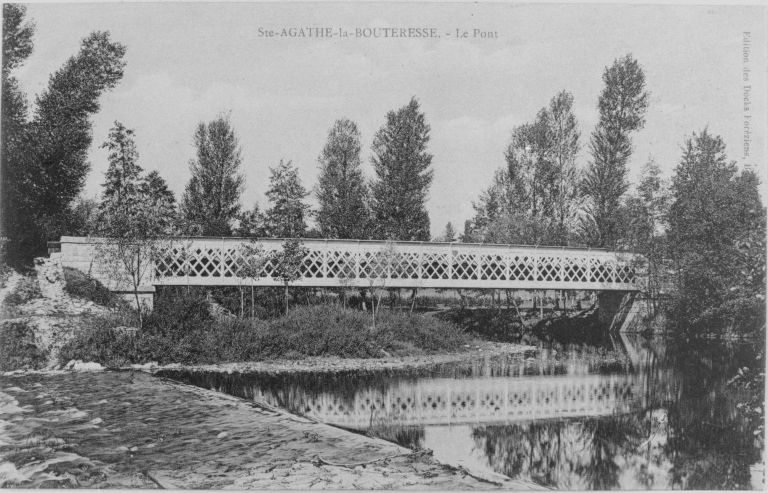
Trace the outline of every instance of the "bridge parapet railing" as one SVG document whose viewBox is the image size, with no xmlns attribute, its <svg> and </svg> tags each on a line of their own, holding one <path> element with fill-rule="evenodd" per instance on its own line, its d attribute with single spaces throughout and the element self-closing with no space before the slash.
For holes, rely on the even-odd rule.
<svg viewBox="0 0 768 493">
<path fill-rule="evenodd" d="M 306 250 L 301 269 L 301 279 L 293 284 L 299 286 L 366 286 L 377 279 L 387 280 L 387 287 L 531 289 L 578 289 L 631 291 L 640 289 L 640 279 L 631 260 L 631 255 L 592 249 L 452 243 L 391 242 L 305 239 L 303 243 Z M 264 259 L 258 277 L 243 278 L 244 266 L 249 261 L 241 245 L 248 245 L 250 240 L 235 238 L 186 238 L 173 242 L 156 261 L 153 283 L 170 285 L 179 284 L 224 285 L 245 281 L 258 286 L 280 285 L 280 280 L 276 276 L 277 253 L 282 249 L 283 239 L 264 239 L 259 241 Z"/>
</svg>

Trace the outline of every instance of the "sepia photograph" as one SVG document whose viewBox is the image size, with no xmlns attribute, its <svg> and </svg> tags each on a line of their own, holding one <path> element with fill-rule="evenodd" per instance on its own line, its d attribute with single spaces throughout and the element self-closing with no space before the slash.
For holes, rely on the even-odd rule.
<svg viewBox="0 0 768 493">
<path fill-rule="evenodd" d="M 464 490 L 765 490 L 766 214 L 768 171 L 768 11 L 765 6 L 471 2 L 64 2 L 3 3 L 2 94 L 0 132 L 0 489 Z"/>
</svg>

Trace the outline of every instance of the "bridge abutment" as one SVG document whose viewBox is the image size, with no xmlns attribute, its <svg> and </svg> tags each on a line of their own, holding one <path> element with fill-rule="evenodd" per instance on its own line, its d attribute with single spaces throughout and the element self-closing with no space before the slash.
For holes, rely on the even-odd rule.
<svg viewBox="0 0 768 493">
<path fill-rule="evenodd" d="M 646 300 L 637 296 L 638 292 L 608 291 L 598 292 L 598 316 L 601 324 L 609 328 L 609 331 L 628 332 L 633 332 L 641 330 Z"/>
</svg>

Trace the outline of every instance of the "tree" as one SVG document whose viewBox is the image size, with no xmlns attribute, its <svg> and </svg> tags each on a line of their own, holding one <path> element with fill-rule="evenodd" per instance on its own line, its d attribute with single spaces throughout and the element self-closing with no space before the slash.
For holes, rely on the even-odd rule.
<svg viewBox="0 0 768 493">
<path fill-rule="evenodd" d="M 143 308 L 140 303 L 138 289 L 152 272 L 155 265 L 155 259 L 164 254 L 168 247 L 168 239 L 163 233 L 163 229 L 152 204 L 145 201 L 136 201 L 130 208 L 130 213 L 126 213 L 129 209 L 116 207 L 104 209 L 101 214 L 107 226 L 108 235 L 103 242 L 98 244 L 96 255 L 98 262 L 106 267 L 108 277 L 118 289 L 130 288 L 134 294 L 137 309 L 139 313 L 140 323 L 143 327 Z"/>
<path fill-rule="evenodd" d="M 134 131 L 115 121 L 115 125 L 110 131 L 108 140 L 102 147 L 109 149 L 109 162 L 99 213 L 99 229 L 105 240 L 97 249 L 97 257 L 107 268 L 109 278 L 119 287 L 129 286 L 133 291 L 141 323 L 143 324 L 142 307 L 139 302 L 138 288 L 153 270 L 155 260 L 165 249 L 172 219 L 173 194 L 156 171 L 143 178 L 140 176 L 142 169 L 137 162 L 139 156 L 133 139 Z"/>
<path fill-rule="evenodd" d="M 133 137 L 134 131 L 126 128 L 119 122 L 115 121 L 115 126 L 110 130 L 109 140 L 100 146 L 109 150 L 109 164 L 107 172 L 105 173 L 106 181 L 103 185 L 102 202 L 106 204 L 112 203 L 121 205 L 129 201 L 139 193 L 140 175 L 143 170 L 137 163 L 138 155 Z"/>
<path fill-rule="evenodd" d="M 309 206 L 303 202 L 308 195 L 299 178 L 297 169 L 293 166 L 291 161 L 285 163 L 281 160 L 278 168 L 270 168 L 270 186 L 267 192 L 267 196 L 272 206 L 266 213 L 266 228 L 270 236 L 280 238 L 296 238 L 303 237 L 307 229 L 306 219 L 309 213 Z"/>
<path fill-rule="evenodd" d="M 259 208 L 258 203 L 255 203 L 253 208 L 250 210 L 242 212 L 239 217 L 239 225 L 236 232 L 238 236 L 246 238 L 259 238 L 265 236 L 265 219 Z"/>
<path fill-rule="evenodd" d="M 242 161 L 239 140 L 233 129 L 228 116 L 221 115 L 207 124 L 199 123 L 193 139 L 196 147 L 196 159 L 189 162 L 192 176 L 185 189 L 180 206 L 180 211 L 183 216 L 187 234 L 193 234 L 205 236 L 228 236 L 232 234 L 233 223 L 237 218 L 240 211 L 240 196 L 244 187 L 244 176 L 238 172 Z"/>
<path fill-rule="evenodd" d="M 430 221 L 426 206 L 428 191 L 433 179 L 433 171 L 431 167 L 432 155 L 427 152 L 430 129 L 416 99 L 412 98 L 408 104 L 396 111 L 390 111 L 387 115 L 387 122 L 375 135 L 372 147 L 374 155 L 371 160 L 377 177 L 371 185 L 372 199 L 372 213 L 375 227 L 374 236 L 379 239 L 430 241 Z"/>
<path fill-rule="evenodd" d="M 281 251 L 275 253 L 274 260 L 274 276 L 280 279 L 284 286 L 284 296 L 286 315 L 288 311 L 289 299 L 289 285 L 302 278 L 302 270 L 304 259 L 308 252 L 299 238 L 288 238 L 283 242 Z"/>
<path fill-rule="evenodd" d="M 549 106 L 541 109 L 532 123 L 515 127 L 505 153 L 506 166 L 496 171 L 491 186 L 482 193 L 478 202 L 474 204 L 473 235 L 474 241 L 489 242 L 509 242 L 529 244 L 569 245 L 574 237 L 575 221 L 579 203 L 576 160 L 580 145 L 576 119 L 572 112 L 573 96 L 564 90 L 550 100 Z"/>
<path fill-rule="evenodd" d="M 327 142 L 318 160 L 320 164 L 320 173 L 315 193 L 319 206 L 316 215 L 317 225 L 323 237 L 328 238 L 353 239 L 367 239 L 369 223 L 367 201 L 368 192 L 361 167 L 361 153 L 360 134 L 355 123 L 347 119 L 336 120 L 329 133 Z"/>
<path fill-rule="evenodd" d="M 451 223 L 452 222 L 447 222 L 445 230 L 443 235 L 436 238 L 435 241 L 444 242 L 455 242 L 457 234 Z"/>
<path fill-rule="evenodd" d="M 125 47 L 110 40 L 109 32 L 94 32 L 82 41 L 79 53 L 70 59 L 50 77 L 47 89 L 36 98 L 34 115 L 30 122 L 23 124 L 26 111 L 25 99 L 18 91 L 15 80 L 8 74 L 32 52 L 31 36 L 35 29 L 30 25 L 20 26 L 25 11 L 19 6 L 4 6 L 4 13 L 9 14 L 4 20 L 3 111 L 3 229 L 11 240 L 10 256 L 17 261 L 29 260 L 44 249 L 46 239 L 60 233 L 62 217 L 68 213 L 70 204 L 79 196 L 90 167 L 86 157 L 92 141 L 91 116 L 99 110 L 99 97 L 104 91 L 114 88 L 123 76 Z"/>
<path fill-rule="evenodd" d="M 254 292 L 254 282 L 260 278 L 262 269 L 268 260 L 262 245 L 258 243 L 255 237 L 251 237 L 249 243 L 244 243 L 239 246 L 238 251 L 241 261 L 238 266 L 238 271 L 237 273 L 241 298 L 241 319 L 244 315 L 243 290 L 243 281 L 249 281 L 251 289 L 251 318 L 254 318 L 254 303 L 255 299 Z"/>
<path fill-rule="evenodd" d="M 168 188 L 168 184 L 157 171 L 153 170 L 145 176 L 139 184 L 139 192 L 142 197 L 154 206 L 158 218 L 158 222 L 161 228 L 169 234 L 173 231 L 176 220 L 176 201 L 173 192 Z"/>
<path fill-rule="evenodd" d="M 760 200 L 758 178 L 749 171 L 737 172 L 735 162 L 728 163 L 722 139 L 704 130 L 686 140 L 681 161 L 675 170 L 672 182 L 673 201 L 669 214 L 669 254 L 674 263 L 676 296 L 671 311 L 683 328 L 692 329 L 694 334 L 720 329 L 724 330 L 731 326 L 740 329 L 747 327 L 756 319 L 764 324 L 765 310 L 763 274 L 750 272 L 751 268 L 764 264 L 765 210 Z M 756 257 L 764 260 L 755 263 Z"/>
<path fill-rule="evenodd" d="M 8 216 L 13 213 L 11 197 L 18 200 L 14 189 L 23 178 L 22 162 L 25 156 L 25 140 L 27 125 L 27 98 L 19 89 L 17 79 L 11 75 L 13 70 L 21 66 L 33 51 L 34 24 L 28 22 L 22 25 L 26 11 L 26 6 L 18 4 L 3 4 L 3 46 L 2 69 L 2 131 L 0 135 L 2 150 L 0 157 L 0 237 L 14 236 L 15 231 L 12 227 Z"/>
<path fill-rule="evenodd" d="M 660 167 L 650 156 L 644 167 L 640 183 L 637 188 L 637 192 L 627 197 L 624 209 L 624 231 L 620 239 L 620 246 L 624 249 L 640 254 L 648 277 L 648 287 L 652 300 L 656 301 L 661 290 L 665 278 L 666 235 L 670 202 L 669 184 L 661 178 Z"/>
<path fill-rule="evenodd" d="M 399 254 L 396 247 L 396 243 L 391 240 L 387 240 L 380 250 L 371 257 L 365 268 L 369 283 L 372 300 L 372 316 L 373 328 L 375 331 L 376 316 L 380 309 L 381 300 L 383 296 L 387 291 L 388 281 L 391 278 L 397 278 L 402 272 L 399 261 Z"/>
<path fill-rule="evenodd" d="M 644 128 L 645 114 L 649 104 L 649 93 L 645 91 L 645 76 L 638 62 L 629 53 L 606 69 L 603 75 L 605 86 L 599 97 L 598 106 L 600 117 L 589 143 L 591 159 L 581 186 L 583 195 L 588 199 L 581 225 L 582 232 L 590 246 L 613 248 L 618 238 L 621 198 L 628 189 L 626 177 L 628 161 L 633 151 L 630 133 Z"/>
</svg>

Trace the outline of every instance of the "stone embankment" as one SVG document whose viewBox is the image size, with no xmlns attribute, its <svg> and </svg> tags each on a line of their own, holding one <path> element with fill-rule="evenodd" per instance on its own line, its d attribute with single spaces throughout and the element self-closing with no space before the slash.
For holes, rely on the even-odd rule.
<svg viewBox="0 0 768 493">
<path fill-rule="evenodd" d="M 0 324 L 24 324 L 34 332 L 35 344 L 39 349 L 47 354 L 47 369 L 57 368 L 59 350 L 73 335 L 76 329 L 81 325 L 82 317 L 105 313 L 107 309 L 90 301 L 71 297 L 65 290 L 65 281 L 60 258 L 55 254 L 48 258 L 35 258 L 36 279 L 40 290 L 40 296 L 31 299 L 20 305 L 4 306 L 5 318 Z M 23 277 L 15 272 L 8 280 L 5 287 L 0 292 L 0 303 L 4 302 L 6 297 L 15 290 Z"/>
</svg>

